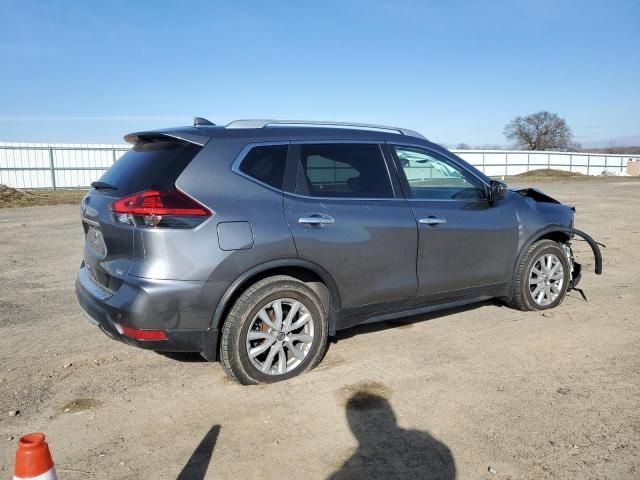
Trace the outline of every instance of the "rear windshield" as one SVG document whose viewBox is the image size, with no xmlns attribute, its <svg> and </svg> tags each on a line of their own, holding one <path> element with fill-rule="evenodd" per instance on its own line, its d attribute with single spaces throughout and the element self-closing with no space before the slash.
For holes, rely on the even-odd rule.
<svg viewBox="0 0 640 480">
<path fill-rule="evenodd" d="M 112 185 L 117 188 L 116 192 L 119 196 L 154 188 L 173 187 L 177 178 L 202 147 L 188 143 L 176 141 L 154 141 L 137 143 L 112 166 L 102 176 L 99 181 Z"/>
</svg>

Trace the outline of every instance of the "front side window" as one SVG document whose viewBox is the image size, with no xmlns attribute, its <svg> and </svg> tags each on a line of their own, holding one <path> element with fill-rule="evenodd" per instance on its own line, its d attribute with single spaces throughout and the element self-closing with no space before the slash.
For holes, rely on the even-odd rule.
<svg viewBox="0 0 640 480">
<path fill-rule="evenodd" d="M 481 182 L 470 174 L 445 158 L 438 155 L 418 148 L 399 146 L 393 146 L 410 188 L 412 198 L 425 199 L 481 199 L 485 198 L 484 190 Z"/>
<path fill-rule="evenodd" d="M 393 198 L 393 192 L 386 166 L 380 148 L 377 144 L 302 144 L 300 148 L 300 162 L 296 186 L 296 193 L 317 197 L 378 198 Z"/>
<path fill-rule="evenodd" d="M 288 145 L 266 145 L 253 147 L 247 154 L 240 165 L 240 171 L 259 181 L 278 189 L 282 189 L 288 148 Z"/>
</svg>

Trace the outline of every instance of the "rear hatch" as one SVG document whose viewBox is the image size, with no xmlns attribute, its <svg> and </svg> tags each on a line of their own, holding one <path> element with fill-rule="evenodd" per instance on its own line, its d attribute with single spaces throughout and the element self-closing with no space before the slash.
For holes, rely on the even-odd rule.
<svg viewBox="0 0 640 480">
<path fill-rule="evenodd" d="M 162 216 L 157 213 L 173 213 L 165 208 L 167 203 L 186 202 L 190 201 L 175 189 L 175 181 L 202 147 L 198 145 L 162 135 L 135 136 L 135 145 L 95 182 L 87 196 L 82 200 L 81 211 L 82 223 L 85 235 L 84 262 L 88 275 L 99 286 L 112 292 L 117 290 L 132 264 L 134 248 L 134 232 L 136 228 L 161 228 L 167 225 L 171 228 L 188 228 L 190 224 L 179 221 L 180 217 Z M 206 215 L 206 211 L 198 213 Z"/>
</svg>

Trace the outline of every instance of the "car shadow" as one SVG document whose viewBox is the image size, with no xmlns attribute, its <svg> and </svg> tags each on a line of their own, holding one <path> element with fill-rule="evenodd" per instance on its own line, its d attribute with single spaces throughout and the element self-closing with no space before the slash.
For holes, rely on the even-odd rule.
<svg viewBox="0 0 640 480">
<path fill-rule="evenodd" d="M 208 362 L 200 353 L 194 352 L 166 352 L 156 351 L 156 353 L 172 360 L 173 360 L 185 363 L 193 363 Z"/>
<path fill-rule="evenodd" d="M 413 315 L 390 320 L 371 323 L 357 325 L 344 330 L 339 330 L 336 335 L 330 338 L 330 343 L 336 343 L 341 340 L 347 339 L 357 335 L 376 332 L 390 329 L 407 327 L 416 323 L 444 317 L 474 310 L 489 305 L 497 307 L 504 307 L 504 304 L 496 300 L 485 301 L 425 314 Z"/>
<path fill-rule="evenodd" d="M 220 425 L 215 425 L 207 432 L 179 474 L 176 480 L 203 480 L 209 466 L 217 438 L 221 429 Z"/>
<path fill-rule="evenodd" d="M 366 479 L 427 479 L 452 480 L 456 478 L 456 467 L 452 453 L 446 445 L 427 432 L 416 430 L 404 429 L 398 426 L 395 414 L 388 400 L 380 395 L 364 392 L 357 392 L 347 401 L 346 414 L 349 425 L 358 442 L 357 449 L 338 470 L 329 476 L 327 480 Z"/>
</svg>

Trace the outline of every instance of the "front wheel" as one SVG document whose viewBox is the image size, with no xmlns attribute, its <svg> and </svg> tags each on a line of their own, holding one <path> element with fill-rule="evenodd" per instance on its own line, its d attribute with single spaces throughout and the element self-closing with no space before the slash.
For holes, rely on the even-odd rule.
<svg viewBox="0 0 640 480">
<path fill-rule="evenodd" d="M 328 328 L 326 307 L 315 292 L 303 282 L 289 276 L 273 276 L 257 282 L 241 294 L 233 306 L 223 326 L 220 351 L 221 364 L 229 376 L 243 384 L 269 383 L 291 378 L 314 367 L 321 359 L 326 345 Z"/>
<path fill-rule="evenodd" d="M 517 267 L 512 281 L 511 292 L 508 302 L 511 307 L 522 311 L 544 310 L 556 307 L 561 303 L 567 291 L 571 275 L 570 265 L 563 247 L 557 242 L 545 239 L 536 242 L 530 246 Z"/>
</svg>

